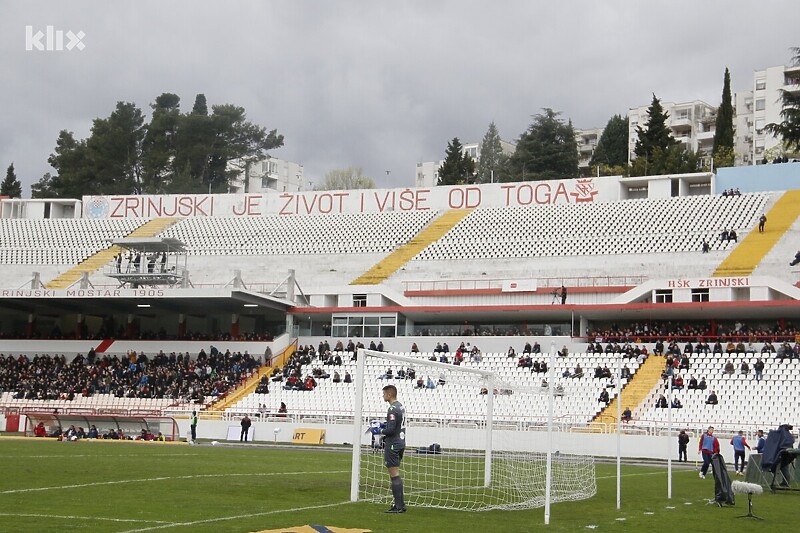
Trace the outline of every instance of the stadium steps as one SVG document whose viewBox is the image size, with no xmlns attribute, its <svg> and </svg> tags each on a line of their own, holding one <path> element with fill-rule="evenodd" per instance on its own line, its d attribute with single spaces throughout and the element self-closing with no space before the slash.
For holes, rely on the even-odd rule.
<svg viewBox="0 0 800 533">
<path fill-rule="evenodd" d="M 792 190 L 784 193 L 766 214 L 767 220 L 764 233 L 760 233 L 756 230 L 750 231 L 722 262 L 713 274 L 714 277 L 742 276 L 749 276 L 767 254 L 793 224 L 800 214 L 800 190 Z"/>
<path fill-rule="evenodd" d="M 234 405 L 248 395 L 254 392 L 263 376 L 272 377 L 274 368 L 283 366 L 288 359 L 296 350 L 296 343 L 293 343 L 274 359 L 275 367 L 271 366 L 267 362 L 241 384 L 231 390 L 223 397 L 212 403 L 208 410 L 215 411 L 222 411 Z"/>
<path fill-rule="evenodd" d="M 47 289 L 65 289 L 69 287 L 79 280 L 84 272 L 92 273 L 98 270 L 113 260 L 114 256 L 122 250 L 114 244 L 109 247 L 99 251 L 84 260 L 74 267 L 68 270 L 49 282 L 45 285 Z M 127 237 L 139 238 L 144 237 L 153 237 L 171 225 L 177 222 L 178 218 L 155 218 L 140 226 L 130 233 Z"/>
<path fill-rule="evenodd" d="M 623 398 L 624 402 L 623 408 L 632 406 L 634 408 L 644 401 L 660 381 L 662 373 L 665 368 L 666 360 L 665 356 L 650 354 L 623 389 L 625 393 Z M 609 404 L 596 415 L 593 421 L 606 424 L 609 429 L 616 429 L 619 395 L 616 395 Z"/>
<path fill-rule="evenodd" d="M 449 210 L 432 222 L 404 245 L 397 249 L 352 282 L 351 285 L 375 285 L 379 284 L 388 278 L 428 246 L 441 238 L 469 214 L 471 209 Z"/>
</svg>

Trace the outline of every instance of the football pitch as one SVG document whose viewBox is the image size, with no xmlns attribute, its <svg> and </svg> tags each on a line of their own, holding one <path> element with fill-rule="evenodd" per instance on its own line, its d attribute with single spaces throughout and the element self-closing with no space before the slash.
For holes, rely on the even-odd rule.
<svg viewBox="0 0 800 533">
<path fill-rule="evenodd" d="M 666 467 L 622 465 L 621 511 L 616 509 L 616 465 L 597 463 L 596 470 L 598 494 L 589 500 L 552 505 L 550 526 L 544 526 L 544 510 L 472 512 L 410 507 L 406 514 L 384 515 L 385 505 L 349 502 L 351 454 L 341 451 L 281 448 L 268 445 L 177 445 L 161 443 L 90 441 L 68 443 L 42 439 L 0 438 L 0 458 L 4 473 L 0 478 L 0 532 L 74 531 L 111 532 L 259 532 L 368 531 L 381 532 L 506 532 L 595 530 L 606 531 L 742 531 L 759 527 L 770 531 L 794 529 L 800 517 L 800 492 L 765 493 L 754 497 L 753 513 L 766 519 L 762 522 L 737 516 L 747 514 L 747 496 L 737 495 L 736 506 L 720 508 L 707 502 L 713 498 L 713 479 L 701 480 L 693 468 L 674 470 L 671 500 L 667 498 Z"/>
</svg>

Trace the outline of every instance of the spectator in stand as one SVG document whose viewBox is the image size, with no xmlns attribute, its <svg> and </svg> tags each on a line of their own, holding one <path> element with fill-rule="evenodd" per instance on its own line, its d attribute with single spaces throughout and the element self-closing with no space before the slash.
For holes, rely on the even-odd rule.
<svg viewBox="0 0 800 533">
<path fill-rule="evenodd" d="M 715 391 L 712 390 L 707 399 L 705 403 L 708 405 L 717 405 L 718 403 L 718 399 Z"/>
<path fill-rule="evenodd" d="M 626 407 L 622 414 L 622 421 L 627 423 L 631 421 L 632 419 L 632 413 L 630 408 Z"/>
<path fill-rule="evenodd" d="M 709 253 L 710 249 L 710 245 L 706 240 L 705 237 L 702 241 L 701 247 L 703 255 L 704 254 Z"/>
<path fill-rule="evenodd" d="M 570 376 L 572 378 L 582 378 L 584 374 L 583 370 L 580 366 L 580 364 L 576 364 L 574 371 Z"/>
<path fill-rule="evenodd" d="M 711 460 L 714 454 L 719 453 L 720 448 L 718 439 L 713 435 L 714 431 L 714 427 L 710 425 L 706 432 L 700 437 L 699 441 L 698 452 L 702 454 L 703 464 L 699 476 L 700 478 L 705 479 L 705 476 L 711 463 Z"/>
<path fill-rule="evenodd" d="M 706 390 L 707 386 L 706 382 L 705 377 L 702 377 L 700 381 L 698 382 L 697 387 L 698 390 Z"/>
<path fill-rule="evenodd" d="M 507 357 L 516 357 L 516 353 L 513 347 L 511 346 L 509 346 L 509 348 L 507 352 Z"/>
<path fill-rule="evenodd" d="M 697 389 L 697 379 L 692 376 L 691 375 L 687 386 L 688 390 L 693 390 Z"/>
<path fill-rule="evenodd" d="M 666 397 L 662 394 L 660 394 L 659 397 L 656 402 L 656 408 L 659 408 L 664 409 L 668 407 L 668 403 Z"/>
<path fill-rule="evenodd" d="M 679 398 L 675 397 L 673 397 L 671 405 L 672 409 L 680 409 L 683 407 L 681 402 L 680 402 Z"/>
<path fill-rule="evenodd" d="M 626 365 L 622 368 L 621 373 L 622 380 L 623 379 L 630 379 L 631 375 L 631 371 L 627 365 Z"/>
<path fill-rule="evenodd" d="M 690 360 L 687 354 L 684 354 L 681 358 L 680 360 L 679 369 L 685 370 L 690 368 Z"/>
<path fill-rule="evenodd" d="M 750 370 L 749 366 L 747 362 L 748 361 L 743 360 L 740 366 L 740 374 L 745 376 L 749 374 Z"/>
<path fill-rule="evenodd" d="M 664 344 L 663 342 L 660 338 L 656 343 L 654 348 L 654 352 L 652 352 L 656 355 L 664 355 Z"/>
<path fill-rule="evenodd" d="M 732 362 L 733 361 L 728 360 L 724 367 L 724 374 L 731 375 L 733 375 L 735 371 L 735 368 Z"/>
<path fill-rule="evenodd" d="M 730 443 L 733 447 L 734 451 L 734 466 L 736 475 L 742 476 L 744 475 L 745 461 L 745 448 L 751 449 L 744 436 L 742 430 L 739 430 L 737 435 L 736 435 L 731 439 Z"/>
<path fill-rule="evenodd" d="M 348 370 L 347 372 L 346 370 L 345 375 L 343 381 L 345 383 L 352 383 L 352 378 Z"/>
<path fill-rule="evenodd" d="M 607 406 L 609 404 L 610 400 L 608 392 L 606 388 L 602 389 L 598 399 L 598 402 L 603 403 Z"/>
<path fill-rule="evenodd" d="M 689 441 L 689 437 L 685 430 L 681 430 L 678 437 L 678 452 L 679 456 L 678 461 L 686 462 L 688 461 L 687 452 L 687 448 Z"/>
<path fill-rule="evenodd" d="M 534 341 L 534 344 L 532 348 L 532 352 L 533 354 L 537 354 L 541 353 L 541 347 L 538 341 Z"/>
<path fill-rule="evenodd" d="M 715 354 L 721 354 L 723 353 L 723 349 L 721 344 L 718 340 L 714 345 L 712 349 L 712 353 Z"/>
<path fill-rule="evenodd" d="M 332 380 L 333 383 L 340 383 L 341 381 L 341 377 L 338 371 L 334 371 L 333 377 Z"/>
<path fill-rule="evenodd" d="M 417 344 L 414 342 L 411 347 L 411 353 L 419 353 L 419 350 Z"/>
<path fill-rule="evenodd" d="M 759 382 L 762 378 L 763 372 L 765 365 L 761 358 L 758 358 L 754 364 L 754 379 Z"/>
<path fill-rule="evenodd" d="M 772 344 L 768 339 L 763 346 L 760 353 L 765 354 L 776 353 L 776 350 Z"/>
<path fill-rule="evenodd" d="M 528 342 L 526 342 L 523 348 L 523 354 L 530 354 L 532 351 L 532 347 L 530 343 Z"/>
<path fill-rule="evenodd" d="M 287 416 L 288 410 L 287 406 L 285 402 L 281 402 L 278 412 L 278 417 L 282 417 L 284 418 Z"/>
<path fill-rule="evenodd" d="M 683 377 L 679 374 L 673 379 L 672 388 L 674 390 L 683 390 L 684 386 L 684 381 Z"/>
</svg>

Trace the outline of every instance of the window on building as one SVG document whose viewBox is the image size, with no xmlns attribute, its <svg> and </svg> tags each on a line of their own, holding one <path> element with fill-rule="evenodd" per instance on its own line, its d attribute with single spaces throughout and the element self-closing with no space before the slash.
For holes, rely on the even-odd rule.
<svg viewBox="0 0 800 533">
<path fill-rule="evenodd" d="M 755 110 L 757 111 L 761 111 L 765 109 L 765 99 L 757 99 L 755 102 Z"/>
<path fill-rule="evenodd" d="M 755 85 L 755 89 L 758 90 L 764 90 L 766 86 L 766 81 L 763 79 L 759 79 L 761 80 L 756 80 Z"/>
<path fill-rule="evenodd" d="M 709 288 L 699 288 L 691 290 L 692 298 L 692 302 L 709 302 Z"/>
<path fill-rule="evenodd" d="M 655 291 L 655 303 L 672 303 L 673 299 L 673 294 L 671 289 L 661 289 Z"/>
<path fill-rule="evenodd" d="M 762 119 L 757 119 L 755 122 L 755 126 L 756 134 L 760 135 L 764 133 L 765 121 L 765 119 L 761 118 Z"/>
<path fill-rule="evenodd" d="M 353 306 L 356 307 L 366 307 L 367 305 L 367 298 L 366 294 L 353 294 Z"/>
</svg>

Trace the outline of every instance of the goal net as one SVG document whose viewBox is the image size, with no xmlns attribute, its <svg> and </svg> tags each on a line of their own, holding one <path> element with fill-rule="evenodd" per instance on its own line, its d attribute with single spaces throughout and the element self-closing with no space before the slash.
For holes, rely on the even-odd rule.
<svg viewBox="0 0 800 533">
<path fill-rule="evenodd" d="M 388 407 L 382 396 L 382 388 L 389 384 L 396 385 L 399 400 L 406 409 L 406 450 L 400 467 L 407 505 L 478 511 L 498 509 L 531 509 L 551 503 L 591 498 L 596 492 L 593 456 L 559 452 L 559 443 L 547 438 L 553 434 L 540 425 L 535 427 L 527 423 L 534 414 L 542 416 L 542 412 L 531 413 L 533 406 L 541 407 L 546 388 L 527 388 L 499 379 L 488 362 L 466 360 L 461 366 L 452 364 L 453 354 L 445 354 L 451 361 L 447 363 L 414 357 L 364 350 L 358 353 L 351 500 L 391 504 L 392 496 L 380 441 L 369 432 L 369 427 L 384 421 Z"/>
</svg>

